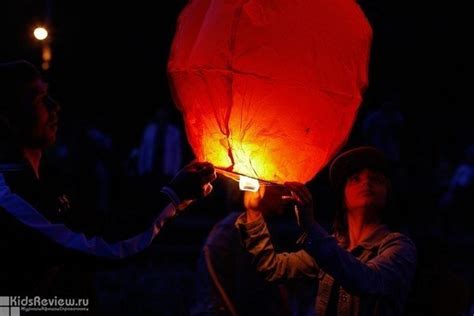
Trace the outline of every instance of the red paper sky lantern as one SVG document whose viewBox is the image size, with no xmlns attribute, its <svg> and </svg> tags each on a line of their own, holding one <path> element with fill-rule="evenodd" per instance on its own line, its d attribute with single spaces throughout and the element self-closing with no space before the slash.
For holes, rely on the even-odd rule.
<svg viewBox="0 0 474 316">
<path fill-rule="evenodd" d="M 307 182 L 326 164 L 346 140 L 355 119 L 367 81 L 368 63 L 372 33 L 370 25 L 356 2 L 350 0 L 192 0 L 181 14 L 168 65 L 168 70 L 176 102 L 184 116 L 188 139 L 198 159 L 211 162 L 216 166 L 252 177 L 280 183 L 287 181 Z"/>
</svg>

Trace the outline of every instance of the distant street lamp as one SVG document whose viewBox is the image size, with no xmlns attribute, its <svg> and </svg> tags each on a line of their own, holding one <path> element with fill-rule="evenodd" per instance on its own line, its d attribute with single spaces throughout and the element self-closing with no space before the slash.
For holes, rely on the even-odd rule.
<svg viewBox="0 0 474 316">
<path fill-rule="evenodd" d="M 42 27 L 36 27 L 34 30 L 33 34 L 36 39 L 41 41 L 46 39 L 48 36 L 48 32 L 46 28 Z"/>
<path fill-rule="evenodd" d="M 52 58 L 52 52 L 50 46 L 50 42 L 51 40 L 48 36 L 48 30 L 43 26 L 39 26 L 34 29 L 33 34 L 35 39 L 39 41 L 41 43 L 42 53 L 42 64 L 41 66 L 43 70 L 48 70 L 50 66 L 50 62 Z"/>
</svg>

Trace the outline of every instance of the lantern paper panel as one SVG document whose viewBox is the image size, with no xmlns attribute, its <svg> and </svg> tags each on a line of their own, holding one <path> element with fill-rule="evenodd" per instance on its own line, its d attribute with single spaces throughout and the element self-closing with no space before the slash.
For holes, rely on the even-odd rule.
<svg viewBox="0 0 474 316">
<path fill-rule="evenodd" d="M 192 0 L 180 15 L 168 65 L 168 71 L 175 100 L 184 117 L 188 139 L 197 158 L 225 169 L 251 177 L 279 183 L 287 181 L 307 182 L 327 163 L 347 139 L 356 116 L 368 78 L 368 64 L 372 34 L 370 25 L 358 5 L 353 0 Z"/>
</svg>

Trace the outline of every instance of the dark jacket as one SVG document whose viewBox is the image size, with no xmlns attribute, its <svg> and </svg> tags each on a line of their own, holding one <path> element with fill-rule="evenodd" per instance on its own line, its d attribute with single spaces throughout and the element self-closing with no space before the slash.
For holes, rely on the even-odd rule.
<svg viewBox="0 0 474 316">
<path fill-rule="evenodd" d="M 238 315 L 284 315 L 295 314 L 304 315 L 303 308 L 311 310 L 314 302 L 315 292 L 314 282 L 297 282 L 282 284 L 265 282 L 264 278 L 257 271 L 251 254 L 247 252 L 240 239 L 239 233 L 234 224 L 240 213 L 235 212 L 230 214 L 214 226 L 206 241 L 198 266 L 197 296 L 195 305 L 192 311 L 192 315 L 230 315 L 229 308 L 211 275 L 214 274 Z M 273 236 L 288 237 L 292 239 L 298 235 L 298 231 L 293 232 L 289 227 L 290 233 L 282 232 L 277 225 L 270 225 Z M 276 241 L 281 245 L 284 243 Z"/>
<path fill-rule="evenodd" d="M 60 185 L 45 173 L 41 174 L 41 180 L 37 179 L 32 169 L 25 163 L 20 161 L 15 163 L 0 164 L 0 250 L 2 254 L 2 269 L 0 273 L 0 294 L 4 295 L 76 297 L 90 297 L 93 293 L 90 273 L 96 264 L 114 264 L 118 259 L 135 258 L 151 243 L 167 219 L 175 215 L 175 210 L 166 195 L 157 193 L 155 212 L 138 213 L 132 218 L 122 218 L 118 215 L 107 218 L 94 217 L 89 220 L 80 217 L 81 211 L 74 208 L 74 201 L 70 199 L 65 187 Z M 121 232 L 121 237 L 128 240 L 114 241 L 110 232 Z"/>
<path fill-rule="evenodd" d="M 416 248 L 412 241 L 403 234 L 392 232 L 384 225 L 379 226 L 370 236 L 351 251 L 347 250 L 344 242 L 337 240 L 326 232 L 319 224 L 315 223 L 304 240 L 305 249 L 295 253 L 276 253 L 271 242 L 265 222 L 261 219 L 247 224 L 244 217 L 240 217 L 235 223 L 241 232 L 244 243 L 247 249 L 254 257 L 259 271 L 264 274 L 266 279 L 271 281 L 306 277 L 314 279 L 318 284 L 318 291 L 315 308 L 315 315 L 325 315 L 330 301 L 331 292 L 336 293 L 337 315 L 403 315 L 404 307 L 416 267 Z M 339 285 L 338 291 L 332 291 L 334 283 Z"/>
</svg>

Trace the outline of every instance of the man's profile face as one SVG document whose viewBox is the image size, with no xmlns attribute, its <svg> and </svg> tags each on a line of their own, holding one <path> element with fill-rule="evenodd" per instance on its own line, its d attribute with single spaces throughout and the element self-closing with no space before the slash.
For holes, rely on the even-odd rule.
<svg viewBox="0 0 474 316">
<path fill-rule="evenodd" d="M 32 124 L 30 145 L 34 147 L 43 149 L 54 144 L 56 141 L 56 135 L 58 127 L 58 113 L 60 109 L 58 105 L 48 96 L 48 85 L 42 80 L 37 78 L 32 84 L 33 99 L 32 106 Z"/>
</svg>

